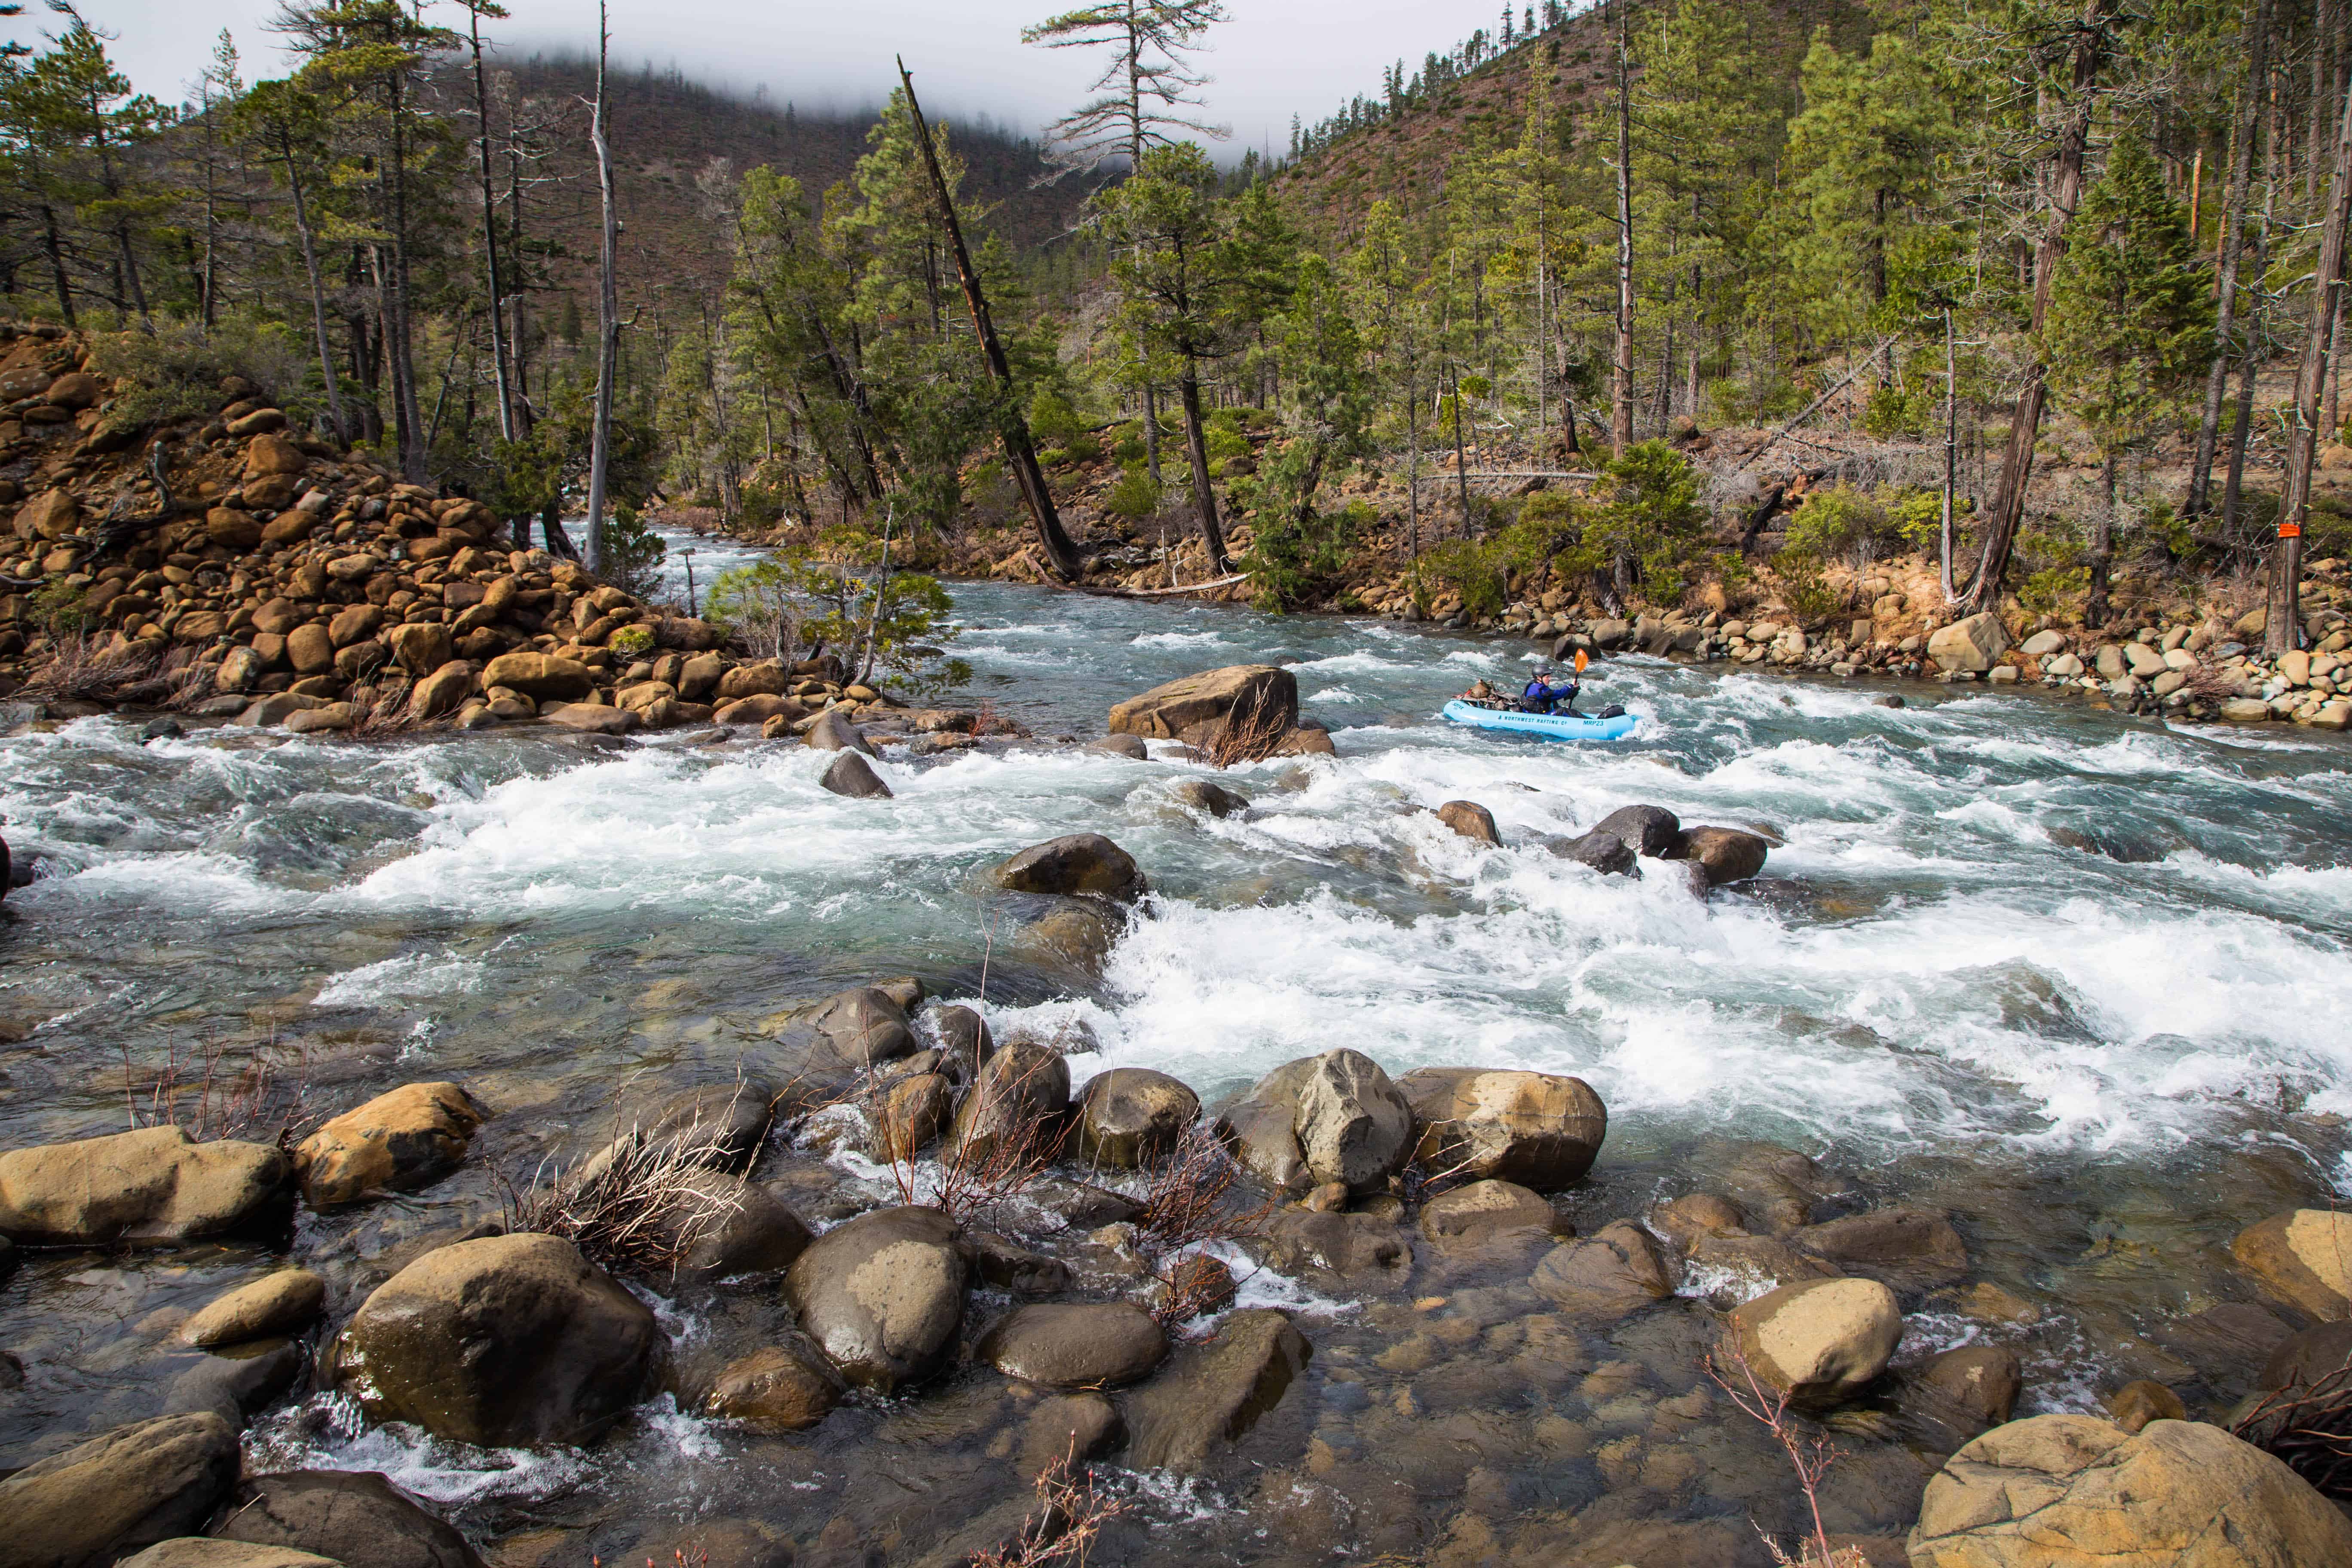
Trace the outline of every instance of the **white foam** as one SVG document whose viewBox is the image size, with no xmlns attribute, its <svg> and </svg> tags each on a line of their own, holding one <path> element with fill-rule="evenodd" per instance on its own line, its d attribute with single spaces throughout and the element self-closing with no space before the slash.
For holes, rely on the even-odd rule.
<svg viewBox="0 0 2352 1568">
<path fill-rule="evenodd" d="M 488 975 L 488 964 L 446 952 L 440 955 L 411 954 L 382 961 L 336 974 L 319 989 L 310 1005 L 320 1007 L 375 1005 L 391 1000 L 438 996 L 478 991 Z"/>
</svg>

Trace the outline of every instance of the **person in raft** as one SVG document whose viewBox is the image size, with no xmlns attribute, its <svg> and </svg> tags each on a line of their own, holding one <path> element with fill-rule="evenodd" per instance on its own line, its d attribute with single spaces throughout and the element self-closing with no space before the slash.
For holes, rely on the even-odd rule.
<svg viewBox="0 0 2352 1568">
<path fill-rule="evenodd" d="M 1521 693 L 1520 705 L 1524 711 L 1541 714 L 1559 712 L 1574 715 L 1576 699 L 1580 689 L 1580 684 L 1572 679 L 1559 684 L 1551 684 L 1552 672 L 1549 669 L 1538 669 Z"/>
</svg>

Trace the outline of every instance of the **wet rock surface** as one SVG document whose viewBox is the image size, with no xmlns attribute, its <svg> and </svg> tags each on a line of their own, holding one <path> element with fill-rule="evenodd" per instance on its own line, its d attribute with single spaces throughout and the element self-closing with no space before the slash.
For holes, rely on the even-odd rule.
<svg viewBox="0 0 2352 1568">
<path fill-rule="evenodd" d="M 970 1268 L 954 1220 L 932 1208 L 898 1207 L 874 1211 L 824 1234 L 797 1259 L 784 1279 L 784 1294 L 804 1329 L 850 1383 L 884 1394 L 920 1382 L 940 1369 L 952 1352 L 963 1313 Z"/>
</svg>

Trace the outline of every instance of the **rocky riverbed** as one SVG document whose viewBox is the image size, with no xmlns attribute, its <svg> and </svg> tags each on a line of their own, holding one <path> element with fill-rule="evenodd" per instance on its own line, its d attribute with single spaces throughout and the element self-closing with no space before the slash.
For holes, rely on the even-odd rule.
<svg viewBox="0 0 2352 1568">
<path fill-rule="evenodd" d="M 1165 612 L 997 588 L 960 596 L 977 689 L 1003 731 L 902 731 L 845 691 L 798 737 L 754 721 L 586 737 L 537 723 L 377 742 L 93 715 L 0 740 L 9 837 L 41 876 L 7 898 L 0 1226 L 16 1244 L 0 1327 L 22 1379 L 0 1397 L 0 1500 L 100 1563 L 163 1537 L 219 1530 L 348 1562 L 947 1562 L 1057 1529 L 1032 1478 L 1074 1453 L 1091 1469 L 1097 1561 L 1747 1563 L 1805 1518 L 1786 1458 L 1705 1370 L 1746 1363 L 1844 1450 L 1822 1494 L 1830 1531 L 1875 1562 L 2020 1561 L 1983 1499 L 2032 1484 L 2091 1515 L 2110 1476 L 2148 1476 L 2152 1531 L 2229 1514 L 2305 1555 L 2336 1550 L 2340 1518 L 2209 1426 L 2276 1373 L 2328 1355 L 2347 1304 L 2331 1209 L 2345 1169 L 2343 762 L 2335 736 L 2193 728 L 1947 686 L 1887 710 L 1868 690 L 1618 657 L 1602 680 L 1644 723 L 1615 752 L 1490 741 L 1429 721 L 1444 695 L 1525 668 L 1517 646 L 1222 609 Z M 1237 697 L 1282 715 L 1281 754 L 1219 772 L 1189 758 Z M 655 1196 L 625 1236 L 594 1221 L 613 1185 Z M 842 791 L 834 770 L 853 755 L 890 795 Z"/>
</svg>

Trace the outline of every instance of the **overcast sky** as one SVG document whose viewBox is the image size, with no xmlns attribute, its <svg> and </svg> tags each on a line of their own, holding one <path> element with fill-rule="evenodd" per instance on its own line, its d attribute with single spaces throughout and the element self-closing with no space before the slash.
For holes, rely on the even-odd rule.
<svg viewBox="0 0 2352 1568">
<path fill-rule="evenodd" d="M 880 102 L 893 80 L 891 55 L 902 51 L 929 107 L 968 115 L 982 111 L 1020 131 L 1033 131 L 1081 99 L 1092 74 L 1081 50 L 1051 51 L 1022 45 L 1019 26 L 1076 0 L 843 0 L 777 5 L 761 0 L 616 0 L 612 8 L 614 58 L 632 63 L 646 60 L 746 92 L 763 83 L 772 100 L 845 107 Z M 1413 62 L 1499 20 L 1501 0 L 1227 0 L 1235 20 L 1212 31 L 1208 119 L 1234 126 L 1227 156 L 1251 145 L 1285 149 L 1293 112 L 1312 123 L 1357 92 L 1377 93 L 1384 67 L 1401 57 Z M 250 80 L 283 70 L 266 25 L 278 0 L 82 0 L 84 16 L 120 36 L 111 51 L 139 89 L 180 101 L 221 27 L 232 30 Z M 514 46 L 593 48 L 594 0 L 507 0 L 513 16 L 496 31 Z M 26 16 L 3 26 L 28 43 L 58 20 L 33 0 Z M 465 16 L 455 3 L 429 5 L 427 19 L 456 26 Z"/>
</svg>

